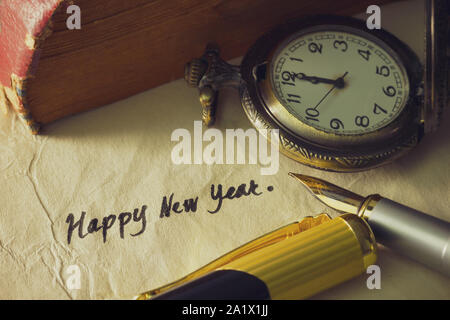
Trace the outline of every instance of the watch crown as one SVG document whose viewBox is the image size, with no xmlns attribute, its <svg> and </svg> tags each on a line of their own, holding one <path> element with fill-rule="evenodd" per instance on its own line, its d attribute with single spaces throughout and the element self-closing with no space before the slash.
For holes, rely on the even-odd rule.
<svg viewBox="0 0 450 320">
<path fill-rule="evenodd" d="M 185 79 L 189 86 L 193 87 L 197 87 L 202 77 L 203 77 L 207 70 L 207 64 L 204 60 L 200 59 L 197 58 L 192 60 L 185 65 Z"/>
</svg>

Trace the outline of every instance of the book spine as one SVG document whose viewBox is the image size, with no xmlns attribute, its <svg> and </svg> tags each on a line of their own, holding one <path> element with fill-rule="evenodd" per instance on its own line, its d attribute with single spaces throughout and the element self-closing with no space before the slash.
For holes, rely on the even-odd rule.
<svg viewBox="0 0 450 320">
<path fill-rule="evenodd" d="M 9 108 L 14 110 L 24 122 L 33 134 L 37 134 L 39 130 L 39 124 L 34 121 L 27 104 L 27 80 L 34 75 L 39 61 L 40 53 L 40 46 L 45 39 L 51 34 L 51 19 L 56 9 L 63 4 L 66 0 L 30 0 L 24 1 L 8 0 L 0 1 L 0 106 L 6 113 Z"/>
</svg>

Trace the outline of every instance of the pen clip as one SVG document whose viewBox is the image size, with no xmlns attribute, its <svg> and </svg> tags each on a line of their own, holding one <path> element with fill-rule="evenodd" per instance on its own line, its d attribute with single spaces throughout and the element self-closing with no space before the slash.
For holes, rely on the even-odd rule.
<svg viewBox="0 0 450 320">
<path fill-rule="evenodd" d="M 324 213 L 323 213 L 314 217 L 308 216 L 297 222 L 292 223 L 266 234 L 247 243 L 227 253 L 215 260 L 180 279 L 158 288 L 143 293 L 136 297 L 137 300 L 147 300 L 158 294 L 165 292 L 171 289 L 215 270 L 250 253 L 279 242 L 314 227 L 331 220 L 330 216 Z"/>
</svg>

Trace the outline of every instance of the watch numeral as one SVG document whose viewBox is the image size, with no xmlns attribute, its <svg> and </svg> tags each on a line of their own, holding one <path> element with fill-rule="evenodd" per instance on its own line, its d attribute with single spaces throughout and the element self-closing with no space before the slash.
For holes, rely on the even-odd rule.
<svg viewBox="0 0 450 320">
<path fill-rule="evenodd" d="M 318 119 L 317 119 L 320 114 L 319 111 L 313 108 L 307 108 L 305 111 L 308 120 L 319 121 Z"/>
<path fill-rule="evenodd" d="M 308 47 L 310 52 L 314 53 L 319 52 L 320 55 L 322 52 L 323 45 L 322 44 L 318 44 L 314 42 L 313 42 L 308 45 Z"/>
<path fill-rule="evenodd" d="M 379 76 L 380 75 L 387 77 L 390 75 L 390 69 L 386 66 L 384 65 L 380 67 L 377 66 L 376 68 L 376 72 Z"/>
<path fill-rule="evenodd" d="M 294 81 L 295 77 L 296 76 L 292 74 L 288 71 L 284 71 L 283 73 L 282 71 L 282 79 L 286 81 Z"/>
<path fill-rule="evenodd" d="M 371 52 L 368 50 L 364 50 L 358 49 L 358 52 L 362 58 L 363 58 L 367 61 L 369 61 L 369 56 L 370 58 Z"/>
<path fill-rule="evenodd" d="M 288 94 L 289 98 L 297 98 L 295 99 L 287 99 L 287 101 L 297 103 L 301 103 L 300 100 L 301 96 L 293 94 Z"/>
<path fill-rule="evenodd" d="M 347 43 L 348 42 L 344 41 L 335 40 L 333 44 L 333 46 L 336 50 L 337 49 L 341 48 L 342 53 L 343 52 L 347 51 L 348 47 Z"/>
<path fill-rule="evenodd" d="M 291 57 L 290 56 L 290 60 L 294 61 L 303 62 L 303 60 L 299 58 Z"/>
<path fill-rule="evenodd" d="M 369 118 L 366 116 L 356 116 L 355 119 L 355 124 L 358 126 L 364 127 L 368 127 L 370 122 Z"/>
<path fill-rule="evenodd" d="M 382 112 L 386 114 L 387 114 L 387 110 L 386 110 L 377 104 L 375 102 L 373 110 L 374 115 L 375 114 L 380 114 Z"/>
<path fill-rule="evenodd" d="M 344 126 L 344 125 L 341 120 L 337 119 L 338 118 L 333 118 L 330 122 L 330 126 L 331 128 L 336 130 L 342 128 L 343 130 Z"/>
<path fill-rule="evenodd" d="M 389 87 L 385 88 L 382 89 L 385 94 L 390 97 L 391 97 L 395 96 L 396 92 L 396 89 L 392 86 L 387 86 Z"/>
<path fill-rule="evenodd" d="M 295 75 L 290 73 L 291 72 L 285 71 L 283 72 L 282 72 L 281 76 L 284 81 L 282 81 L 282 84 L 287 85 L 295 86 Z"/>
</svg>

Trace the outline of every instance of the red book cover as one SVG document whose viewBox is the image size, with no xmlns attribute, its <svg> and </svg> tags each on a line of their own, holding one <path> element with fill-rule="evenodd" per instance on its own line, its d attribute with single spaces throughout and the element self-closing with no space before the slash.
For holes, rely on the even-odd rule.
<svg viewBox="0 0 450 320">
<path fill-rule="evenodd" d="M 62 4 L 63 0 L 48 0 L 18 1 L 11 0 L 7 1 L 0 1 L 0 104 L 5 110 L 10 107 L 15 110 L 31 129 L 33 133 L 37 133 L 39 127 L 34 123 L 27 106 L 26 95 L 26 83 L 29 78 L 33 76 L 39 57 L 40 52 L 39 45 L 49 35 L 50 31 L 49 25 L 53 14 L 58 6 Z"/>
</svg>

